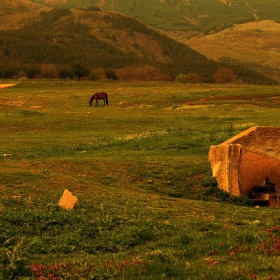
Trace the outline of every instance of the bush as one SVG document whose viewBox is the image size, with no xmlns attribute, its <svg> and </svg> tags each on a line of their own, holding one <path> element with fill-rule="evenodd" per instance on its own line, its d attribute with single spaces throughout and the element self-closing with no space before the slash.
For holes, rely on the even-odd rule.
<svg viewBox="0 0 280 280">
<path fill-rule="evenodd" d="M 233 196 L 229 193 L 223 190 L 216 187 L 210 187 L 205 193 L 204 195 L 209 198 L 215 199 L 216 200 L 223 201 L 228 203 L 237 205 L 242 206 L 249 206 L 247 207 L 253 206 L 253 201 L 247 197 L 243 196 L 239 197 L 237 196 Z"/>
<path fill-rule="evenodd" d="M 178 83 L 186 83 L 186 75 L 182 74 L 180 74 L 175 78 L 175 82 Z"/>
</svg>

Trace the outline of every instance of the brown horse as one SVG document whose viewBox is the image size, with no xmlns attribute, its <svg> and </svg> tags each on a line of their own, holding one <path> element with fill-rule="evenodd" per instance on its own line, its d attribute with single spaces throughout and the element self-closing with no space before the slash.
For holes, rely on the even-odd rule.
<svg viewBox="0 0 280 280">
<path fill-rule="evenodd" d="M 103 100 L 104 102 L 104 106 L 107 105 L 108 105 L 108 94 L 105 92 L 96 92 L 91 98 L 89 101 L 89 106 L 93 106 L 92 105 L 93 100 L 96 100 L 95 106 L 99 106 L 98 100 Z"/>
</svg>

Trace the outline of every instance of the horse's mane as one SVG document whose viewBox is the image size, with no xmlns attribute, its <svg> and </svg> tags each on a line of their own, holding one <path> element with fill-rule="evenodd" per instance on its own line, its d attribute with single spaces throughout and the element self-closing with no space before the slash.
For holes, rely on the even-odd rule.
<svg viewBox="0 0 280 280">
<path fill-rule="evenodd" d="M 94 95 L 90 98 L 89 102 L 92 102 L 94 98 Z"/>
</svg>

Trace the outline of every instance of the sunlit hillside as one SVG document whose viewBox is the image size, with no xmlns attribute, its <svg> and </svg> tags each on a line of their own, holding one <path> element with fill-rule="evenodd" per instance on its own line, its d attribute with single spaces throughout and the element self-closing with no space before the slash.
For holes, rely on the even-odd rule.
<svg viewBox="0 0 280 280">
<path fill-rule="evenodd" d="M 212 0 L 215 4 L 212 8 L 204 3 L 204 15 L 200 7 L 196 6 L 200 0 L 190 2 L 170 1 L 160 2 L 152 1 L 146 6 L 141 8 L 141 2 L 134 1 L 135 5 L 131 9 L 131 2 L 115 1 L 79 1 L 13 0 L 2 0 L 0 4 L 1 16 L 0 27 L 2 43 L 0 53 L 2 64 L 2 78 L 14 76 L 23 68 L 21 64 L 25 64 L 24 71 L 36 76 L 42 64 L 52 64 L 59 65 L 59 72 L 64 65 L 78 64 L 87 64 L 91 70 L 100 68 L 110 73 L 109 77 L 117 77 L 111 72 L 121 68 L 122 75 L 126 73 L 126 80 L 131 78 L 129 73 L 137 73 L 138 69 L 145 69 L 146 65 L 152 67 L 145 70 L 145 79 L 155 73 L 156 79 L 173 79 L 180 74 L 198 74 L 204 82 L 212 82 L 214 73 L 218 66 L 213 60 L 225 63 L 222 67 L 232 68 L 239 82 L 268 83 L 275 83 L 271 80 L 280 80 L 277 67 L 278 63 L 277 44 L 277 32 L 260 31 L 263 27 L 252 27 L 254 31 L 246 30 L 240 30 L 233 25 L 229 30 L 224 27 L 231 26 L 233 22 L 229 21 L 220 26 L 220 8 L 226 9 L 230 8 L 238 23 L 240 4 L 234 4 L 230 5 Z M 207 23 L 206 19 L 214 18 L 216 13 L 216 20 Z M 172 21 L 176 19 L 182 23 L 177 25 Z M 162 32 L 176 40 L 169 40 Z M 58 7 L 63 9 L 55 9 L 51 14 L 52 7 Z M 165 21 L 164 29 L 159 23 Z M 62 7 L 77 7 L 70 10 Z M 139 8 L 143 10 L 139 19 Z M 124 10 L 130 7 L 130 12 Z M 275 17 L 272 12 L 269 17 Z M 205 54 L 210 60 L 205 59 Z M 125 13 L 120 14 L 116 10 Z M 194 51 L 184 44 L 196 50 Z M 137 74 L 138 78 L 143 74 Z M 265 80 L 260 76 L 266 76 Z M 190 17 L 185 15 L 189 13 Z"/>
<path fill-rule="evenodd" d="M 280 45 L 280 24 L 272 21 L 262 21 L 258 22 L 255 22 L 238 25 L 220 32 L 206 36 L 200 37 L 194 37 L 190 39 L 180 38 L 177 35 L 177 40 L 185 43 L 194 49 L 204 54 L 208 57 L 218 61 L 237 62 L 250 67 L 254 69 L 268 74 L 275 79 L 280 80 L 280 73 L 279 69 L 280 61 L 280 55 L 279 51 Z"/>
<path fill-rule="evenodd" d="M 18 29 L 24 26 L 29 25 L 36 21 L 40 19 L 40 12 L 44 11 L 48 11 L 52 8 L 46 6 L 40 5 L 32 2 L 28 0 L 17 0 L 13 1 L 7 0 L 0 0 L 0 18 L 1 16 L 0 25 L 0 31 L 5 31 L 9 30 Z"/>
<path fill-rule="evenodd" d="M 232 0 L 230 1 L 224 0 L 164 0 L 166 1 L 154 0 L 145 1 L 139 0 L 130 1 L 124 0 L 37 0 L 31 0 L 34 2 L 55 7 L 80 8 L 86 8 L 93 5 L 106 10 L 114 10 L 123 13 L 158 29 L 169 30 L 179 30 L 201 32 L 209 33 L 218 31 L 234 24 L 267 19 L 278 21 L 280 20 L 280 2 L 276 0 L 268 2 L 261 0 Z"/>
</svg>

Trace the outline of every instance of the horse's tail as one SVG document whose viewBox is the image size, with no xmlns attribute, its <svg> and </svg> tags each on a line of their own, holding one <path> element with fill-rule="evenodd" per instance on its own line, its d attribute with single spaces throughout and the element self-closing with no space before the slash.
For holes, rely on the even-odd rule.
<svg viewBox="0 0 280 280">
<path fill-rule="evenodd" d="M 105 99 L 106 105 L 108 105 L 108 94 L 106 92 Z"/>
</svg>

